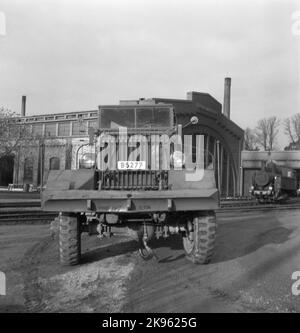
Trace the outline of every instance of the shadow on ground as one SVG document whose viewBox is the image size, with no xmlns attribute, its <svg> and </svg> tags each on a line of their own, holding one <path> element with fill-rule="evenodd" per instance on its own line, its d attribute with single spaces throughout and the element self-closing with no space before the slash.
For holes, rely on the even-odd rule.
<svg viewBox="0 0 300 333">
<path fill-rule="evenodd" d="M 268 219 L 253 220 L 250 216 L 248 221 L 246 220 L 241 221 L 237 220 L 225 223 L 220 223 L 218 228 L 215 252 L 211 263 L 217 263 L 231 260 L 242 257 L 254 252 L 263 247 L 269 244 L 281 244 L 287 242 L 294 230 L 294 228 L 282 226 L 279 221 L 276 221 L 276 216 L 272 222 Z M 99 260 L 109 257 L 122 254 L 129 254 L 138 250 L 139 244 L 133 240 L 124 240 L 116 243 L 103 245 L 99 240 L 99 248 L 89 252 L 86 252 L 83 256 L 83 263 L 93 262 Z M 156 253 L 158 250 L 164 254 L 158 258 L 158 263 L 166 263 L 180 260 L 185 257 L 181 236 L 177 235 L 173 235 L 166 239 L 152 239 L 149 243 Z M 159 250 L 165 248 L 164 252 Z M 112 237 L 110 241 L 114 242 Z"/>
<path fill-rule="evenodd" d="M 217 263 L 231 260 L 248 255 L 269 244 L 281 244 L 287 241 L 294 230 L 293 228 L 288 228 L 280 224 L 274 216 L 274 220 L 266 219 L 254 219 L 249 216 L 249 219 L 228 221 L 224 224 L 221 218 L 218 228 L 215 253 L 212 259 L 212 263 Z M 108 258 L 120 255 L 125 255 L 129 257 L 138 250 L 139 246 L 138 242 L 127 236 L 121 236 L 100 240 L 95 237 L 83 236 L 82 247 L 83 247 L 81 264 L 86 264 L 96 262 Z M 50 267 L 45 269 L 50 276 L 59 272 L 64 272 L 74 269 L 71 267 L 59 267 L 59 260 L 58 241 L 57 237 L 52 241 L 42 242 L 39 247 L 39 251 L 35 251 L 34 260 L 30 260 L 30 267 L 33 264 L 44 264 Z M 183 248 L 181 235 L 174 235 L 166 239 L 151 239 L 150 246 L 159 254 L 158 263 L 163 264 L 182 260 L 185 256 Z M 26 266 L 28 267 L 28 258 L 31 258 L 32 254 L 27 252 Z"/>
<path fill-rule="evenodd" d="M 239 258 L 254 252 L 263 247 L 270 244 L 282 244 L 288 241 L 295 228 L 282 226 L 279 221 L 277 221 L 275 216 L 273 221 L 269 219 L 263 219 L 263 218 L 254 220 L 249 217 L 249 220 L 227 222 L 218 226 L 218 234 L 216 243 L 215 254 L 213 258 L 214 263 L 222 262 Z"/>
</svg>

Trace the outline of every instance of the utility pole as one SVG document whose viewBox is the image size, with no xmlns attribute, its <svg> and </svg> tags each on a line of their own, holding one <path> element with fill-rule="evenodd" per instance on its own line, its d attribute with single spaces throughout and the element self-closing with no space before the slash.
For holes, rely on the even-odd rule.
<svg viewBox="0 0 300 333">
<path fill-rule="evenodd" d="M 219 140 L 215 141 L 217 142 L 217 172 L 218 186 L 219 194 L 221 194 L 221 190 L 220 177 L 220 144 Z"/>
<path fill-rule="evenodd" d="M 40 145 L 39 143 L 40 149 L 40 183 L 41 191 L 43 187 L 43 183 L 44 167 L 44 151 L 45 145 L 44 138 L 43 136 L 40 140 Z"/>
</svg>

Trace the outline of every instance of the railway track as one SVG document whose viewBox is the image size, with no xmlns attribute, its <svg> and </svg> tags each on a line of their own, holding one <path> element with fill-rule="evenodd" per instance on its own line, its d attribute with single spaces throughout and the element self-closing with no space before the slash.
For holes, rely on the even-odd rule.
<svg viewBox="0 0 300 333">
<path fill-rule="evenodd" d="M 292 198 L 286 202 L 278 203 L 266 203 L 262 204 L 255 200 L 246 197 L 244 198 L 238 198 L 220 199 L 220 207 L 219 212 L 242 211 L 256 211 L 271 210 L 271 209 L 275 210 L 296 209 L 300 208 L 300 198 Z"/>
<path fill-rule="evenodd" d="M 256 212 L 270 210 L 285 210 L 300 209 L 300 201 L 299 203 L 281 204 L 266 204 L 242 205 L 228 206 L 224 205 L 223 207 L 221 204 L 221 208 L 217 211 L 220 213 L 233 212 L 249 212 L 254 211 Z"/>
<path fill-rule="evenodd" d="M 34 224 L 49 223 L 54 220 L 54 219 L 57 215 L 57 213 L 48 212 L 44 212 L 39 208 L 40 209 L 33 208 L 35 209 L 28 209 L 24 210 L 24 208 L 20 207 L 15 207 L 14 209 L 4 210 L 0 209 L 0 224 Z"/>
<path fill-rule="evenodd" d="M 18 202 L 14 201 L 12 201 L 0 202 L 0 211 L 1 209 L 10 208 L 17 208 L 34 207 L 39 208 L 41 207 L 41 203 L 40 200 L 32 200 L 28 201 L 24 200 Z"/>
</svg>

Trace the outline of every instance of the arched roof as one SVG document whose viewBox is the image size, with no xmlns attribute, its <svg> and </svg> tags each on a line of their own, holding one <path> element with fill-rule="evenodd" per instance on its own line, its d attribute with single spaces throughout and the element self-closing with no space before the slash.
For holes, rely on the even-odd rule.
<svg viewBox="0 0 300 333">
<path fill-rule="evenodd" d="M 187 122 L 193 114 L 199 117 L 199 121 L 197 125 L 191 125 L 184 130 L 185 135 L 196 131 L 195 128 L 199 129 L 199 133 L 205 134 L 215 138 L 217 140 L 219 140 L 229 155 L 233 165 L 235 176 L 238 177 L 240 164 L 240 157 L 243 143 L 244 131 L 235 123 L 222 114 L 222 105 L 213 97 L 210 94 L 198 92 L 188 92 L 186 100 L 178 99 L 154 98 L 152 99 L 158 103 L 167 103 L 173 105 L 178 122 L 183 124 Z"/>
</svg>

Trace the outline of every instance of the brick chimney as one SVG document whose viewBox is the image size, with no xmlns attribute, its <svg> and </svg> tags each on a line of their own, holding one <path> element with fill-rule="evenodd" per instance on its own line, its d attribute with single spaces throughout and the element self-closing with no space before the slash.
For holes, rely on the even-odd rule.
<svg viewBox="0 0 300 333">
<path fill-rule="evenodd" d="M 21 111 L 21 115 L 23 118 L 26 114 L 26 96 L 22 96 L 22 104 Z"/>
<path fill-rule="evenodd" d="M 223 109 L 223 113 L 229 120 L 230 118 L 230 101 L 231 95 L 231 78 L 227 77 L 225 78 L 224 89 L 224 98 Z"/>
</svg>

